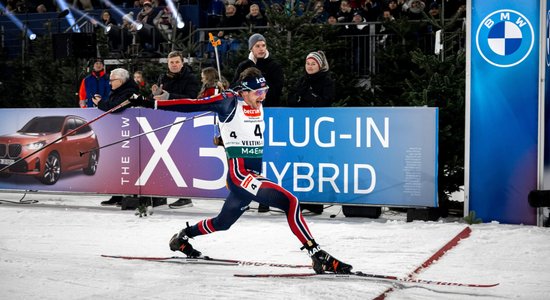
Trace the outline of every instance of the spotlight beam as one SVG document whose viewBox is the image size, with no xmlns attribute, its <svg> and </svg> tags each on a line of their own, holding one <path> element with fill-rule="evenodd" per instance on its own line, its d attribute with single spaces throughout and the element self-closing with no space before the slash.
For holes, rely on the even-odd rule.
<svg viewBox="0 0 550 300">
<path fill-rule="evenodd" d="M 70 6 L 70 9 L 74 11 L 76 13 L 83 17 L 95 25 L 95 24 L 99 25 L 102 29 L 106 30 L 108 28 L 103 23 L 97 20 L 85 12 L 80 10 L 74 6 Z"/>
<path fill-rule="evenodd" d="M 63 0 L 55 0 L 58 5 L 62 10 L 62 12 L 57 17 L 61 17 L 65 14 L 65 10 L 68 11 L 67 16 L 66 14 L 65 18 L 69 24 L 69 28 L 72 28 L 73 32 L 80 32 L 80 28 L 76 22 L 74 17 L 72 13 L 70 12 L 69 7 L 65 1 Z"/>
<path fill-rule="evenodd" d="M 182 21 L 181 16 L 175 6 L 174 2 L 171 0 L 166 0 L 166 2 L 170 10 L 173 17 L 173 18 L 177 20 L 176 24 L 177 28 L 182 29 L 185 25 L 186 24 Z"/>
<path fill-rule="evenodd" d="M 36 38 L 36 34 L 34 34 L 32 30 L 28 28 L 25 24 L 22 23 L 20 19 L 19 19 L 13 14 L 9 11 L 0 3 L 0 11 L 2 11 L 4 15 L 8 17 L 21 31 L 26 33 L 27 37 L 31 40 L 37 39 Z"/>
<path fill-rule="evenodd" d="M 106 7 L 107 7 L 113 10 L 116 14 L 127 20 L 139 31 L 143 26 L 142 24 L 137 22 L 133 20 L 126 19 L 125 17 L 126 13 L 114 5 L 111 1 L 107 0 L 102 0 L 100 1 L 106 5 Z"/>
</svg>

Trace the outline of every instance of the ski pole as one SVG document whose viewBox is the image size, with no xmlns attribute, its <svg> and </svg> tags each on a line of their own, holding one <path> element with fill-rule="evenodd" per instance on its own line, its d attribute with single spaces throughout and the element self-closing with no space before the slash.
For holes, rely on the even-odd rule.
<svg viewBox="0 0 550 300">
<path fill-rule="evenodd" d="M 215 52 L 216 61 L 219 79 L 221 81 L 222 78 L 220 69 L 220 65 L 219 60 L 218 51 L 217 47 L 221 44 L 221 40 L 220 39 L 216 40 L 215 39 L 212 33 L 209 32 L 209 38 L 210 42 L 214 48 Z"/>
<path fill-rule="evenodd" d="M 127 100 L 110 109 L 97 117 L 78 127 L 70 131 L 51 142 L 45 145 L 41 148 L 36 150 L 29 154 L 16 160 L 12 163 L 0 169 L 0 173 L 7 169 L 23 160 L 24 160 L 39 152 L 52 145 L 64 138 L 76 132 L 82 128 L 91 124 L 102 118 L 107 115 L 131 103 Z"/>
<path fill-rule="evenodd" d="M 211 113 L 210 111 L 204 113 L 176 122 L 162 126 L 147 132 L 145 132 L 128 137 L 102 146 L 93 148 L 89 150 L 83 152 L 81 151 L 79 152 L 81 157 L 82 156 L 90 152 L 98 150 L 118 144 L 122 142 L 126 141 L 145 135 L 173 126 L 182 123 L 204 116 Z"/>
</svg>

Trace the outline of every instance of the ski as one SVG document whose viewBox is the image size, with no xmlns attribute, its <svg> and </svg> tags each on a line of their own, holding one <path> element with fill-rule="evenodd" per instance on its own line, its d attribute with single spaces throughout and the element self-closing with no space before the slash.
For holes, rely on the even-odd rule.
<svg viewBox="0 0 550 300">
<path fill-rule="evenodd" d="M 267 266 L 271 267 L 292 268 L 311 268 L 311 265 L 285 264 L 264 262 L 248 261 L 239 260 L 223 259 L 213 258 L 208 256 L 194 257 L 184 257 L 180 256 L 160 257 L 138 256 L 105 255 L 101 255 L 102 257 L 119 259 L 132 260 L 139 260 L 174 263 L 187 264 L 203 264 L 218 265 L 241 266 Z"/>
<path fill-rule="evenodd" d="M 500 284 L 499 283 L 491 284 L 482 284 L 462 283 L 430 280 L 407 278 L 400 278 L 396 276 L 388 275 L 372 274 L 360 272 L 353 272 L 350 274 L 345 274 L 325 273 L 321 274 L 311 273 L 290 273 L 268 274 L 233 274 L 237 277 L 252 278 L 324 278 L 347 279 L 356 279 L 373 280 L 393 282 L 423 284 L 435 285 L 450 286 L 468 287 L 485 288 L 494 287 Z"/>
</svg>

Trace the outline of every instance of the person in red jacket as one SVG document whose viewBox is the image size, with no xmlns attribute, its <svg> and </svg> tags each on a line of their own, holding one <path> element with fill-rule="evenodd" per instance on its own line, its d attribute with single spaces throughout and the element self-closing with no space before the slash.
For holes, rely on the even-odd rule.
<svg viewBox="0 0 550 300">
<path fill-rule="evenodd" d="M 90 74 L 83 79 L 80 84 L 79 93 L 80 107 L 84 108 L 89 107 L 94 107 L 94 103 L 92 99 L 98 94 L 102 99 L 108 99 L 110 93 L 111 87 L 109 83 L 109 75 L 105 72 L 103 59 L 97 58 L 94 62 L 93 68 Z"/>
<path fill-rule="evenodd" d="M 229 84 L 225 78 L 220 79 L 218 73 L 215 68 L 211 67 L 206 67 L 201 72 L 201 78 L 202 86 L 200 92 L 199 90 L 198 98 L 203 98 L 214 95 L 220 93 L 229 87 Z"/>
</svg>

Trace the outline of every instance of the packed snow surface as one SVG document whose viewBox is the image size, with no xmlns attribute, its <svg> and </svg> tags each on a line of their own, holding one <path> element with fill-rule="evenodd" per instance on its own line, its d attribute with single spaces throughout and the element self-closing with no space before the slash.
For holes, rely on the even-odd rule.
<svg viewBox="0 0 550 300">
<path fill-rule="evenodd" d="M 340 259 L 353 265 L 356 271 L 406 277 L 467 226 L 472 229 L 472 234 L 428 267 L 417 274 L 416 278 L 431 280 L 468 283 L 501 283 L 494 288 L 477 288 L 413 284 L 395 284 L 373 280 L 302 278 L 236 278 L 233 274 L 312 272 L 305 269 L 248 266 L 189 265 L 104 258 L 100 254 L 143 256 L 171 256 L 176 254 L 168 249 L 168 240 L 188 222 L 193 223 L 216 215 L 223 202 L 219 200 L 194 199 L 194 207 L 171 209 L 165 205 L 154 208 L 154 215 L 140 218 L 131 211 L 98 205 L 108 196 L 29 194 L 23 200 L 39 200 L 32 204 L 0 203 L 0 283 L 1 299 L 293 299 L 373 299 L 392 287 L 386 299 L 550 299 L 550 228 L 501 224 L 487 220 L 482 224 L 469 225 L 459 218 L 449 218 L 434 222 L 415 221 L 406 223 L 406 214 L 385 209 L 379 219 L 345 218 L 338 206 L 328 207 L 322 215 L 306 215 L 305 218 L 312 233 L 323 249 Z M 230 230 L 197 237 L 192 242 L 193 246 L 210 257 L 287 264 L 309 264 L 310 260 L 288 227 L 285 216 L 280 213 L 259 213 L 252 209 L 246 212 Z M 0 199 L 18 202 L 22 195 L 11 193 L 0 193 Z"/>
</svg>

